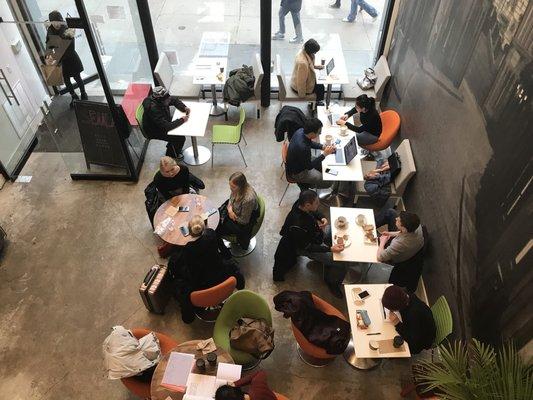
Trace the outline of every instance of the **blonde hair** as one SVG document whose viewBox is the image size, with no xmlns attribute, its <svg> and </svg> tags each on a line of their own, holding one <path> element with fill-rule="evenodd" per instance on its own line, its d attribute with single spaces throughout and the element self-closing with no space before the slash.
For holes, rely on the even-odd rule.
<svg viewBox="0 0 533 400">
<path fill-rule="evenodd" d="M 246 196 L 246 194 L 253 190 L 251 186 L 247 181 L 246 177 L 241 171 L 233 173 L 228 180 L 238 187 L 238 192 L 236 196 L 235 195 L 235 199 L 239 201 L 240 200 Z"/>
<path fill-rule="evenodd" d="M 172 158 L 168 156 L 163 156 L 160 160 L 160 170 L 161 170 L 165 167 L 172 167 L 177 166 L 177 162 Z"/>
<path fill-rule="evenodd" d="M 194 237 L 198 237 L 202 235 L 205 229 L 205 225 L 204 221 L 200 215 L 194 215 L 190 221 L 189 220 L 188 226 L 190 234 Z"/>
</svg>

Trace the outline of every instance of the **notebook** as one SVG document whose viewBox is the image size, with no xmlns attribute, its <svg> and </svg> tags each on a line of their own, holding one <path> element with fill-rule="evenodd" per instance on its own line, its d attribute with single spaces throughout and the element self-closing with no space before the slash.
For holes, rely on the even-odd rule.
<svg viewBox="0 0 533 400">
<path fill-rule="evenodd" d="M 162 386 L 172 391 L 185 392 L 186 387 L 189 376 L 195 361 L 195 355 L 175 352 L 171 352 L 163 377 L 161 385 Z"/>
</svg>

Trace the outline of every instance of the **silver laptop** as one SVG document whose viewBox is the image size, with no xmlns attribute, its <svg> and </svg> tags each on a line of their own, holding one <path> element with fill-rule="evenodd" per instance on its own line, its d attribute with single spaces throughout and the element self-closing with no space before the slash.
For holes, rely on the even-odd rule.
<svg viewBox="0 0 533 400">
<path fill-rule="evenodd" d="M 335 67 L 334 58 L 330 58 L 332 59 L 327 63 L 326 68 L 319 71 L 319 79 L 326 79 L 327 75 L 328 77 Z"/>
<path fill-rule="evenodd" d="M 357 144 L 354 135 L 346 144 L 338 146 L 336 150 L 335 157 L 335 161 L 332 163 L 328 163 L 328 165 L 336 166 L 334 165 L 344 166 L 349 164 L 357 154 L 358 150 L 357 149 Z"/>
</svg>

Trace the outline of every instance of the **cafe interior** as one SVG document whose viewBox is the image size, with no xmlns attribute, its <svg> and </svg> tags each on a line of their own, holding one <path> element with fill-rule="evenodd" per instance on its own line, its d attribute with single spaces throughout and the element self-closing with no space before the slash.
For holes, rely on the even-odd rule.
<svg viewBox="0 0 533 400">
<path fill-rule="evenodd" d="M 475 399 L 483 391 L 488 399 L 533 399 L 533 281 L 531 205 L 533 108 L 533 3 L 528 1 L 298 0 L 5 0 L 0 2 L 0 346 L 0 399 L 141 399 L 162 400 Z"/>
</svg>

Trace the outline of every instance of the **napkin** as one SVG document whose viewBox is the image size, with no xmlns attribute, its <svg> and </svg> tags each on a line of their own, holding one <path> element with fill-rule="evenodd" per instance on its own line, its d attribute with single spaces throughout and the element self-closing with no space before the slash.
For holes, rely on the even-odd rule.
<svg viewBox="0 0 533 400">
<path fill-rule="evenodd" d="M 212 338 L 210 338 L 199 342 L 196 347 L 197 350 L 201 350 L 203 354 L 205 354 L 216 351 L 217 348 Z"/>
</svg>

